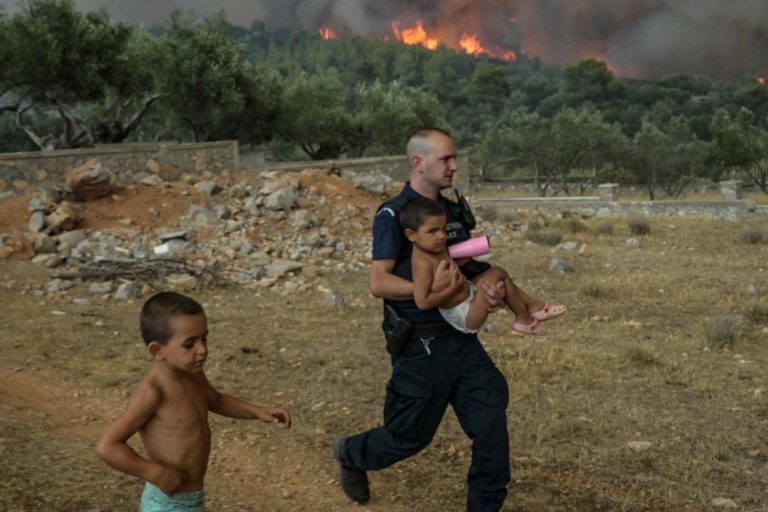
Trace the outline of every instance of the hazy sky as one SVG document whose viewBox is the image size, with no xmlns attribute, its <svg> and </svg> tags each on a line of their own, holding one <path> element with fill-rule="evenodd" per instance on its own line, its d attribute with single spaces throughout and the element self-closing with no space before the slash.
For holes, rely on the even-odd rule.
<svg viewBox="0 0 768 512">
<path fill-rule="evenodd" d="M 367 37 L 391 36 L 393 20 L 408 28 L 420 19 L 430 34 L 455 44 L 464 33 L 479 34 L 484 45 L 496 45 L 552 62 L 567 63 L 583 57 L 602 57 L 621 75 L 631 77 L 655 77 L 676 73 L 693 75 L 703 73 L 718 77 L 737 77 L 744 73 L 763 74 L 768 72 L 768 0 L 347 0 L 75 0 L 79 10 L 90 10 L 105 6 L 113 19 L 131 22 L 163 23 L 174 9 L 193 10 L 206 15 L 224 8 L 230 23 L 248 26 L 256 19 L 264 21 L 269 29 L 286 28 L 315 31 L 322 26 L 329 26 L 339 34 Z M 11 11 L 18 8 L 19 0 L 0 0 L 0 5 Z"/>
</svg>

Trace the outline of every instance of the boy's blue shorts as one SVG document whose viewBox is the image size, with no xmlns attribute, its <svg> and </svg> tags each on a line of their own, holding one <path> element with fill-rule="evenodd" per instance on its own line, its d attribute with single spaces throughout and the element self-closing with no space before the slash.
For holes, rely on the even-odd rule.
<svg viewBox="0 0 768 512">
<path fill-rule="evenodd" d="M 180 492 L 170 496 L 166 495 L 163 491 L 148 481 L 145 485 L 141 500 L 140 512 L 204 512 L 205 508 L 205 495 L 203 490 L 192 492 Z"/>
</svg>

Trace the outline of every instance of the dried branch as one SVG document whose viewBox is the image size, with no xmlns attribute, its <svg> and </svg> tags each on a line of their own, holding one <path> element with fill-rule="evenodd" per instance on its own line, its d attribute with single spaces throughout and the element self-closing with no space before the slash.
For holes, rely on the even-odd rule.
<svg viewBox="0 0 768 512">
<path fill-rule="evenodd" d="M 164 258 L 148 260 L 136 259 L 100 258 L 95 260 L 84 263 L 79 271 L 59 274 L 53 277 L 61 279 L 102 280 L 121 278 L 128 278 L 132 280 L 153 281 L 158 281 L 167 276 L 177 274 L 185 274 L 193 276 L 199 279 L 201 285 L 220 286 L 231 284 L 231 280 L 226 276 L 234 270 L 221 268 L 220 266 L 208 266 L 200 267 L 181 260 Z M 233 271 L 243 274 L 241 270 Z"/>
</svg>

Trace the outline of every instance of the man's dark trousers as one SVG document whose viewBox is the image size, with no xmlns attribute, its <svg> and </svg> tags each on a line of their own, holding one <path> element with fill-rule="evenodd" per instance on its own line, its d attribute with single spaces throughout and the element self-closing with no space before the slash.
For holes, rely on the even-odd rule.
<svg viewBox="0 0 768 512">
<path fill-rule="evenodd" d="M 495 366 L 475 335 L 458 333 L 429 340 L 427 345 L 420 339 L 412 339 L 402 354 L 393 358 L 393 374 L 388 383 L 384 411 L 384 425 L 348 438 L 343 463 L 361 470 L 375 470 L 384 468 L 415 454 L 430 443 L 441 421 L 447 406 L 451 404 L 463 429 L 472 440 L 472 459 L 468 475 L 467 510 L 474 512 L 499 511 L 507 494 L 506 487 L 510 479 L 508 437 L 506 415 L 508 400 L 508 388 L 505 378 Z"/>
</svg>

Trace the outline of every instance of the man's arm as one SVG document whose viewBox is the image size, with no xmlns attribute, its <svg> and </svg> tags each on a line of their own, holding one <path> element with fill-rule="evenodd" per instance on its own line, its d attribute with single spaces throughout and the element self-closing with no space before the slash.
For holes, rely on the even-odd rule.
<svg viewBox="0 0 768 512">
<path fill-rule="evenodd" d="M 210 411 L 223 416 L 240 419 L 257 419 L 269 423 L 281 423 L 286 428 L 290 428 L 292 421 L 290 414 L 285 409 L 259 406 L 246 401 L 231 395 L 219 392 L 209 384 L 206 378 L 206 385 L 208 389 L 209 403 L 209 409 Z"/>
<path fill-rule="evenodd" d="M 127 444 L 127 440 L 135 434 L 155 413 L 162 399 L 160 391 L 154 386 L 146 382 L 142 382 L 139 386 L 131 399 L 125 412 L 120 416 L 109 426 L 100 439 L 97 445 L 97 455 L 108 464 L 118 470 L 154 484 L 167 494 L 173 494 L 183 485 L 183 474 L 175 468 L 152 462 L 142 457 Z"/>
<path fill-rule="evenodd" d="M 412 298 L 413 294 L 413 283 L 394 274 L 394 270 L 396 262 L 396 259 L 380 259 L 372 261 L 370 276 L 370 291 L 376 297 L 391 300 L 407 300 Z"/>
</svg>

